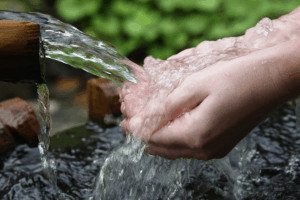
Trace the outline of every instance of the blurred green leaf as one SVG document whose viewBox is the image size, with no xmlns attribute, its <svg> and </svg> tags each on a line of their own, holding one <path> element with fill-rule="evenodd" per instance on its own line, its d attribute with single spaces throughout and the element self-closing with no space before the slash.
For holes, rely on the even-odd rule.
<svg viewBox="0 0 300 200">
<path fill-rule="evenodd" d="M 125 33 L 132 37 L 137 37 L 141 36 L 141 35 L 143 32 L 143 28 L 144 28 L 142 24 L 136 21 L 132 20 L 128 19 L 130 20 L 126 20 L 124 24 L 124 29 Z"/>
<path fill-rule="evenodd" d="M 122 39 L 116 39 L 115 41 L 115 45 L 117 49 L 118 49 L 121 54 L 126 55 L 130 53 L 138 47 L 138 43 L 139 41 L 135 39 L 126 40 Z"/>
<path fill-rule="evenodd" d="M 220 0 L 198 0 L 194 2 L 196 3 L 195 4 L 194 7 L 201 11 L 206 11 L 211 12 L 216 11 L 219 6 L 220 5 L 222 1 Z"/>
<path fill-rule="evenodd" d="M 169 35 L 164 37 L 164 42 L 165 40 L 166 46 L 167 46 L 178 48 L 183 48 L 186 44 L 188 40 L 188 38 L 187 34 L 182 32 L 177 32 L 179 33 L 175 33 L 171 35 Z"/>
<path fill-rule="evenodd" d="M 181 25 L 183 29 L 187 32 L 191 34 L 198 34 L 205 30 L 208 24 L 208 18 L 203 15 L 195 14 L 184 17 L 181 21 Z"/>
<path fill-rule="evenodd" d="M 197 46 L 198 44 L 205 40 L 205 39 L 200 37 L 200 38 L 193 39 L 191 42 L 191 47 Z"/>
<path fill-rule="evenodd" d="M 157 0 L 157 3 L 159 7 L 160 8 L 165 11 L 169 12 L 173 11 L 176 7 L 177 0 Z"/>
<path fill-rule="evenodd" d="M 5 10 L 7 7 L 7 2 L 5 0 L 4 2 L 0 2 L 0 8 L 1 10 Z"/>
<path fill-rule="evenodd" d="M 146 29 L 148 30 L 144 31 L 143 37 L 146 41 L 150 42 L 156 40 L 159 35 L 157 26 L 153 26 L 148 28 Z"/>
<path fill-rule="evenodd" d="M 58 14 L 64 18 L 65 20 L 72 21 L 76 21 L 82 19 L 83 17 L 92 15 L 97 12 L 101 5 L 102 0 L 91 0 L 87 1 L 81 0 L 59 0 L 56 5 Z"/>
<path fill-rule="evenodd" d="M 210 30 L 208 36 L 207 34 L 208 39 L 214 40 L 215 39 L 219 39 L 225 37 L 230 36 L 230 28 L 224 23 L 222 23 L 218 22 L 213 24 L 211 29 Z"/>
<path fill-rule="evenodd" d="M 110 36 L 115 36 L 119 34 L 120 28 L 120 21 L 115 16 L 111 15 L 106 17 L 105 18 L 101 16 L 97 16 L 92 19 L 92 25 L 96 31 L 96 32 L 104 34 Z"/>
<path fill-rule="evenodd" d="M 174 48 L 166 46 L 153 46 L 155 47 L 151 47 L 148 52 L 150 56 L 151 54 L 154 58 L 165 59 L 169 57 L 169 56 L 174 54 L 175 52 Z"/>
<path fill-rule="evenodd" d="M 112 1 L 112 4 L 110 12 L 112 12 L 118 15 L 123 16 L 131 16 L 142 7 L 132 1 L 125 1 L 119 0 L 116 0 Z"/>
<path fill-rule="evenodd" d="M 229 26 L 229 28 L 230 32 L 227 34 L 231 34 L 233 36 L 240 35 L 244 34 L 245 31 L 250 28 L 256 25 L 256 24 L 259 20 L 259 18 L 255 16 L 250 16 L 247 18 L 242 19 L 231 23 Z"/>
<path fill-rule="evenodd" d="M 255 14 L 255 13 L 257 10 L 258 9 L 253 9 L 253 6 L 257 0 L 252 0 L 246 1 L 243 3 L 242 4 L 240 0 L 225 0 L 224 5 L 225 16 L 228 17 L 234 17 L 238 18 L 239 17 L 243 17 Z M 259 6 L 259 1 L 256 5 L 258 8 Z M 250 10 L 251 12 L 251 13 L 249 12 Z"/>
<path fill-rule="evenodd" d="M 163 35 L 167 35 L 175 32 L 179 29 L 179 25 L 178 25 L 177 21 L 176 21 L 171 18 L 163 18 L 158 25 L 160 30 Z"/>
<path fill-rule="evenodd" d="M 153 10 L 139 9 L 141 10 L 137 10 L 134 14 L 135 16 L 135 20 L 144 25 L 144 26 L 151 25 L 157 23 L 160 17 L 160 16 L 158 12 Z"/>
</svg>

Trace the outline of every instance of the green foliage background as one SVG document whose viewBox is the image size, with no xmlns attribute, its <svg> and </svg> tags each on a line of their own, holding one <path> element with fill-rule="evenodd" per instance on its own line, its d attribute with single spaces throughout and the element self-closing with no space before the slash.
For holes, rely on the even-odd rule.
<svg viewBox="0 0 300 200">
<path fill-rule="evenodd" d="M 42 7 L 43 2 L 42 1 L 44 0 L 0 0 L 0 10 L 6 10 L 22 12 L 36 11 L 40 11 L 43 6 Z"/>
<path fill-rule="evenodd" d="M 146 55 L 153 55 L 154 57 L 164 59 L 173 54 L 185 48 L 192 47 L 204 40 L 214 40 L 229 36 L 234 36 L 243 34 L 246 29 L 253 26 L 262 18 L 266 16 L 271 18 L 275 18 L 291 11 L 300 5 L 300 0 L 129 0 L 56 0 L 56 6 L 57 12 L 62 19 L 73 24 L 92 36 L 109 41 L 117 47 L 121 53 L 127 56 L 135 62 L 141 62 Z"/>
</svg>

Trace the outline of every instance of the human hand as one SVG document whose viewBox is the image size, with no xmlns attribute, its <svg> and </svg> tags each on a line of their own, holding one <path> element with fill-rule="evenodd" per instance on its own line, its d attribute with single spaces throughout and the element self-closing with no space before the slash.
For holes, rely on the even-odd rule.
<svg viewBox="0 0 300 200">
<path fill-rule="evenodd" d="M 248 55 L 229 61 L 221 62 L 206 68 L 188 77 L 167 97 L 165 105 L 165 119 L 160 124 L 166 124 L 166 120 L 169 120 L 165 126 L 155 131 L 147 142 L 150 154 L 163 156 L 172 159 L 183 157 L 194 158 L 206 160 L 225 156 L 234 146 L 240 140 L 258 123 L 265 117 L 268 112 L 281 103 L 295 95 L 295 82 L 291 80 L 292 69 L 300 67 L 299 51 L 300 43 L 292 41 L 252 53 Z"/>
<path fill-rule="evenodd" d="M 143 68 L 129 62 L 138 80 L 138 84 L 126 82 L 120 91 L 120 95 L 122 103 L 121 110 L 125 118 L 122 123 L 122 127 L 128 134 L 132 134 L 148 143 L 150 153 L 170 158 L 187 157 L 206 159 L 223 156 L 244 136 L 274 107 L 290 97 L 300 93 L 299 62 L 299 8 L 293 12 L 276 20 L 263 19 L 254 27 L 247 30 L 244 36 L 233 38 L 225 38 L 214 42 L 208 41 L 200 43 L 197 47 L 186 50 L 164 61 L 147 57 Z M 193 74 L 186 78 L 189 74 Z"/>
</svg>

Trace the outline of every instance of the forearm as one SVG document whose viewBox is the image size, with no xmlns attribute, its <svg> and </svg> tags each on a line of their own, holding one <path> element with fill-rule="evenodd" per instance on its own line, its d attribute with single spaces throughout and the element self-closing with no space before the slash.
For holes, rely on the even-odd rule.
<svg viewBox="0 0 300 200">
<path fill-rule="evenodd" d="M 275 104 L 281 103 L 287 100 L 294 98 L 300 94 L 300 40 L 290 40 L 285 42 L 280 43 L 271 47 L 256 51 L 248 55 L 236 59 L 239 64 L 240 70 L 247 70 L 251 73 L 252 70 L 256 71 L 256 77 L 261 77 L 262 81 L 258 80 L 252 82 L 260 82 L 261 86 L 258 85 L 256 91 L 258 94 L 255 95 L 264 95 L 269 96 L 269 101 Z M 269 87 L 267 87 L 261 92 L 265 85 L 269 85 Z M 260 76 L 262 72 L 265 76 Z M 271 84 L 267 84 L 267 82 L 273 83 Z M 235 63 L 234 59 L 232 62 Z"/>
<path fill-rule="evenodd" d="M 280 51 L 281 51 L 280 60 L 279 72 L 282 73 L 282 78 L 284 82 L 285 82 L 291 96 L 291 97 L 295 97 L 299 95 L 300 93 L 300 40 L 291 40 L 284 45 Z"/>
<path fill-rule="evenodd" d="M 242 37 L 242 43 L 247 47 L 254 50 L 266 48 L 277 45 L 284 42 L 291 40 L 300 39 L 300 6 L 289 14 L 284 15 L 277 19 L 271 20 L 267 18 L 262 19 L 257 25 L 252 28 L 248 29 Z"/>
<path fill-rule="evenodd" d="M 244 35 L 237 37 L 232 37 L 220 39 L 216 41 L 207 41 L 200 43 L 197 47 L 193 48 L 187 49 L 175 55 L 171 56 L 168 60 L 175 60 L 186 63 L 187 66 L 197 66 L 201 65 L 203 69 L 220 61 L 229 60 L 242 56 L 267 48 L 278 45 L 278 44 L 292 40 L 300 39 L 300 7 L 292 12 L 277 19 L 273 20 L 266 18 L 262 19 L 257 25 L 247 30 Z"/>
</svg>

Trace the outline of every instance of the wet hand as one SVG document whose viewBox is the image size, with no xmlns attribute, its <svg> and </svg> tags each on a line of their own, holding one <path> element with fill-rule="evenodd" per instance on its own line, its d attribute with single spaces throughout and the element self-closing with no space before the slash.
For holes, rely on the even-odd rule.
<svg viewBox="0 0 300 200">
<path fill-rule="evenodd" d="M 175 159 L 181 157 L 194 158 L 206 160 L 225 156 L 249 131 L 263 119 L 269 111 L 292 96 L 289 79 L 285 75 L 289 73 L 287 69 L 291 66 L 299 65 L 300 61 L 299 57 L 296 52 L 291 49 L 290 43 L 284 43 L 274 47 L 263 50 L 229 61 L 221 62 L 200 71 L 186 78 L 166 99 L 166 114 L 170 120 L 167 124 L 153 133 L 148 142 L 149 152 L 150 154 L 163 156 L 171 159 Z M 294 45 L 295 48 L 299 51 L 299 47 Z"/>
</svg>

